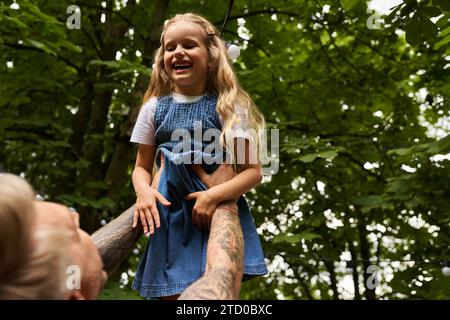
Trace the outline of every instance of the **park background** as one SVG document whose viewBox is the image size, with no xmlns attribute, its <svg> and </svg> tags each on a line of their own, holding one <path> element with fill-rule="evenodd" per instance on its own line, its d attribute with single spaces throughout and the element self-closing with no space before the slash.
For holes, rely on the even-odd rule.
<svg viewBox="0 0 450 320">
<path fill-rule="evenodd" d="M 289 0 L 285 1 L 237 0 L 223 33 L 223 38 L 240 46 L 242 55 L 233 63 L 239 80 L 265 115 L 269 129 L 279 129 L 278 173 L 264 178 L 264 183 L 247 195 L 268 261 L 270 275 L 243 283 L 241 299 L 449 299 L 450 279 L 444 266 L 450 259 L 450 138 L 449 134 L 450 64 L 450 0 L 365 1 L 361 0 Z M 64 203 L 80 211 L 82 227 L 91 233 L 131 206 L 136 200 L 130 180 L 137 148 L 128 141 L 146 89 L 163 22 L 177 13 L 194 12 L 202 14 L 221 28 L 229 1 L 152 0 L 0 1 L 0 167 L 26 178 L 45 199 Z M 137 299 L 138 295 L 129 289 L 146 241 L 144 237 L 138 242 L 128 258 L 111 278 L 103 294 L 102 299 Z M 67 10 L 72 5 L 77 5 L 80 11 Z M 79 28 L 73 18 L 79 12 Z"/>
</svg>

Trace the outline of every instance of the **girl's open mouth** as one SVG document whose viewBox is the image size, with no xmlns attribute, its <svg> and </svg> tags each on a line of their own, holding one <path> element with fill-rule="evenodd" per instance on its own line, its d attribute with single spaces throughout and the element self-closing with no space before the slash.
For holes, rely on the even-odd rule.
<svg viewBox="0 0 450 320">
<path fill-rule="evenodd" d="M 188 72 L 191 68 L 192 70 L 192 64 L 187 62 L 181 62 L 179 63 L 173 63 L 172 66 L 174 70 L 175 70 L 177 74 Z"/>
</svg>

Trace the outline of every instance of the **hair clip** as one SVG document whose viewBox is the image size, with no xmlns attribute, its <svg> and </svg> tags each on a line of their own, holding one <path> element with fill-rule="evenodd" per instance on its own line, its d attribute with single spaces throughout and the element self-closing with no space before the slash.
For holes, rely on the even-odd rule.
<svg viewBox="0 0 450 320">
<path fill-rule="evenodd" d="M 208 35 L 215 35 L 216 33 L 213 27 L 209 26 L 208 25 L 205 29 Z"/>
<path fill-rule="evenodd" d="M 225 43 L 225 45 L 227 49 L 227 54 L 229 58 L 233 60 L 237 59 L 240 55 L 240 49 L 237 45 L 230 43 Z"/>
</svg>

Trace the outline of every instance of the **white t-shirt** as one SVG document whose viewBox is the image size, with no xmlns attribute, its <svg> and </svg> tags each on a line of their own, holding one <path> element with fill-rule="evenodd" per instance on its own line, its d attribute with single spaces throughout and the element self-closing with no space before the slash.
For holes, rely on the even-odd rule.
<svg viewBox="0 0 450 320">
<path fill-rule="evenodd" d="M 154 118 L 157 105 L 157 97 L 153 97 L 142 106 L 132 133 L 130 141 L 136 143 L 150 145 L 155 145 L 155 125 Z M 245 131 L 248 129 L 248 120 L 247 113 L 239 107 L 236 108 L 237 115 L 241 120 L 241 122 L 233 127 L 235 137 L 239 138 L 243 138 L 251 140 L 250 134 Z M 204 96 L 189 96 L 176 93 L 171 93 L 175 101 L 181 103 L 191 103 L 197 101 Z M 222 126 L 224 125 L 224 121 L 219 114 L 219 120 Z"/>
</svg>

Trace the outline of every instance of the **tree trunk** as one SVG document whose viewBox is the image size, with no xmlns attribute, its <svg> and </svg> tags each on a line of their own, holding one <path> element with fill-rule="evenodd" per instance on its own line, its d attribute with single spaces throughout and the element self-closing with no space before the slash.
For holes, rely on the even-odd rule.
<svg viewBox="0 0 450 320">
<path fill-rule="evenodd" d="M 354 263 L 353 264 L 352 273 L 354 288 L 354 299 L 357 300 L 361 300 L 361 295 L 359 289 L 359 280 L 358 267 L 358 263 L 356 262 Z M 357 257 L 354 246 L 351 239 L 350 239 L 349 244 L 349 248 L 351 255 L 351 260 L 353 261 L 357 261 Z"/>
<path fill-rule="evenodd" d="M 376 300 L 375 289 L 376 288 L 370 289 L 368 285 L 369 275 L 367 271 L 370 265 L 370 245 L 367 239 L 365 227 L 367 226 L 363 221 L 358 224 L 360 243 L 360 251 L 363 262 L 363 268 L 364 282 L 365 290 L 364 294 L 367 300 Z"/>
<path fill-rule="evenodd" d="M 76 153 L 79 158 L 82 153 L 82 148 L 84 140 L 84 136 L 87 129 L 87 126 L 91 111 L 94 94 L 94 88 L 91 80 L 87 79 L 84 83 L 86 89 L 86 93 L 81 97 L 78 111 L 75 115 L 73 119 L 72 126 L 72 134 L 69 140 L 71 145 L 73 149 Z"/>
<path fill-rule="evenodd" d="M 333 262 L 325 261 L 323 261 L 328 272 L 329 272 L 331 284 L 330 285 L 333 292 L 333 299 L 335 300 L 339 300 L 339 294 L 337 288 L 337 283 L 336 274 L 334 268 Z"/>
<path fill-rule="evenodd" d="M 148 83 L 149 75 L 140 74 L 137 79 L 128 103 L 130 110 L 127 117 L 121 125 L 120 135 L 117 139 L 118 143 L 116 144 L 115 149 L 107 170 L 105 180 L 110 183 L 110 187 L 108 191 L 108 197 L 114 200 L 119 200 L 121 189 L 128 178 L 128 173 L 127 171 L 133 148 L 129 141 L 132 128 L 144 96 Z M 152 65 L 152 60 L 153 54 L 159 45 L 160 27 L 163 23 L 168 9 L 169 0 L 158 0 L 155 5 L 153 19 L 149 19 L 150 40 L 144 42 L 143 60 L 143 64 L 149 67 Z"/>
<path fill-rule="evenodd" d="M 129 177 L 127 173 L 127 169 L 130 162 L 132 147 L 131 143 L 129 141 L 129 136 L 123 136 L 118 139 L 116 143 L 115 149 L 104 180 L 109 181 L 110 184 L 108 190 L 108 197 L 117 203 L 120 199 L 120 195 L 124 186 L 126 185 L 127 180 Z"/>
</svg>

